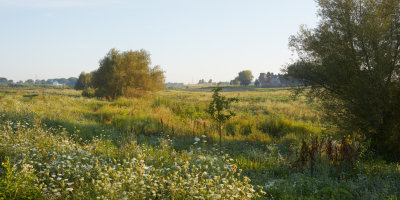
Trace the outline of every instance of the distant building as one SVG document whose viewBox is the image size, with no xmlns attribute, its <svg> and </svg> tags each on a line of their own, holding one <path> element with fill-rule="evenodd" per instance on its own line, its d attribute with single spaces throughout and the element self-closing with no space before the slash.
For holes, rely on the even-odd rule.
<svg viewBox="0 0 400 200">
<path fill-rule="evenodd" d="M 258 79 L 260 86 L 261 87 L 279 87 L 281 86 L 280 75 L 274 75 L 273 73 L 267 72 L 269 73 L 260 73 L 260 75 Z"/>
<path fill-rule="evenodd" d="M 281 82 L 279 78 L 280 77 L 271 77 L 269 80 L 269 85 L 273 87 L 276 87 L 281 86 Z"/>
<path fill-rule="evenodd" d="M 301 86 L 302 84 L 298 81 L 291 78 L 288 78 L 280 74 L 276 74 L 268 72 L 269 73 L 260 73 L 258 80 L 258 87 L 288 87 Z"/>
<path fill-rule="evenodd" d="M 218 82 L 217 85 L 230 85 L 230 82 Z"/>
<path fill-rule="evenodd" d="M 55 81 L 51 84 L 54 86 L 62 86 L 64 84 L 61 84 L 57 81 Z"/>
</svg>

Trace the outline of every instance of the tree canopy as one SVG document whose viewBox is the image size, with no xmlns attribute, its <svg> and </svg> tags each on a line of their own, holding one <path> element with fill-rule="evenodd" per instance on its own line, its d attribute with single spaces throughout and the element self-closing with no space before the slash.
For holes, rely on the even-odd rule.
<svg viewBox="0 0 400 200">
<path fill-rule="evenodd" d="M 0 84 L 7 84 L 8 82 L 7 78 L 1 77 L 0 78 Z"/>
<path fill-rule="evenodd" d="M 164 89 L 164 73 L 159 66 L 151 67 L 150 54 L 144 50 L 120 52 L 115 49 L 111 49 L 105 57 L 100 62 L 100 66 L 92 75 L 92 84 L 95 90 L 96 96 L 111 98 L 116 98 L 120 96 L 126 96 L 130 97 L 135 96 L 141 96 L 152 91 L 156 91 Z"/>
<path fill-rule="evenodd" d="M 400 160 L 400 42 L 400 0 L 394 0 L 318 0 L 320 21 L 316 29 L 309 29 L 302 27 L 297 35 L 291 37 L 289 46 L 298 53 L 299 59 L 296 63 L 287 68 L 288 75 L 300 80 L 307 85 L 311 86 L 310 95 L 321 100 L 323 106 L 326 110 L 327 117 L 342 127 L 344 131 L 350 131 L 361 134 L 371 141 L 373 149 L 390 159 Z"/>
<path fill-rule="evenodd" d="M 81 72 L 81 73 L 74 87 L 77 90 L 83 90 L 89 88 L 91 85 L 91 78 L 92 74 L 90 73 Z"/>
<path fill-rule="evenodd" d="M 254 77 L 252 74 L 253 73 L 249 70 L 245 70 L 240 72 L 239 72 L 237 77 L 233 80 L 231 82 L 232 85 L 236 85 L 239 84 L 244 86 L 248 86 L 251 82 Z"/>
</svg>

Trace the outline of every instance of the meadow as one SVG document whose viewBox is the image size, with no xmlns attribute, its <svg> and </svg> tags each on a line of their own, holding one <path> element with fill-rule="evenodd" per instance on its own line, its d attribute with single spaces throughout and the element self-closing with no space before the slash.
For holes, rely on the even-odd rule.
<svg viewBox="0 0 400 200">
<path fill-rule="evenodd" d="M 318 108 L 319 104 L 303 96 L 294 96 L 291 88 L 272 88 L 266 89 L 242 87 L 226 87 L 221 95 L 240 99 L 232 105 L 236 115 L 224 125 L 222 151 L 217 144 L 219 139 L 217 128 L 206 111 L 211 100 L 211 87 L 185 87 L 173 88 L 140 98 L 121 98 L 111 101 L 104 99 L 82 97 L 80 91 L 63 88 L 22 87 L 18 88 L 1 87 L 0 92 L 0 159 L 1 163 L 0 198 L 7 199 L 286 199 L 398 199 L 400 195 L 400 164 L 384 162 L 367 149 L 368 144 L 356 135 L 339 132 L 335 126 L 326 122 Z"/>
</svg>

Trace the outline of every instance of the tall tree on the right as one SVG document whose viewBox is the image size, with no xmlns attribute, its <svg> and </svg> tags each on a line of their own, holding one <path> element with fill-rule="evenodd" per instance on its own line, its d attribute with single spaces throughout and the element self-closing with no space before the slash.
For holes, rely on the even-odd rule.
<svg viewBox="0 0 400 200">
<path fill-rule="evenodd" d="M 320 21 L 317 27 L 313 29 L 309 29 L 302 27 L 297 35 L 290 38 L 289 46 L 298 53 L 299 60 L 286 68 L 289 76 L 299 79 L 305 84 L 312 87 L 308 94 L 321 100 L 323 107 L 328 118 L 339 125 L 343 130 L 361 134 L 371 142 L 371 146 L 376 152 L 390 160 L 400 160 L 400 14 L 400 0 L 318 0 Z"/>
</svg>

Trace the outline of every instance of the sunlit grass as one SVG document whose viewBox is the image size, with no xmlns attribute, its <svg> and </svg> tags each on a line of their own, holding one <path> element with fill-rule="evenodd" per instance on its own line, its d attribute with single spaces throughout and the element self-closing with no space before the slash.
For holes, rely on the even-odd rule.
<svg viewBox="0 0 400 200">
<path fill-rule="evenodd" d="M 145 197 L 175 199 L 201 197 L 212 199 L 225 195 L 230 195 L 235 199 L 247 198 L 260 194 L 252 191 L 252 187 L 257 190 L 257 185 L 262 185 L 267 192 L 262 198 L 280 199 L 295 198 L 371 199 L 378 198 L 398 198 L 400 190 L 400 167 L 383 163 L 361 162 L 356 166 L 355 171 L 348 174 L 331 175 L 329 166 L 321 166 L 312 177 L 307 171 L 301 172 L 292 167 L 302 139 L 307 140 L 312 136 L 341 138 L 335 135 L 335 127 L 325 122 L 321 113 L 317 111 L 318 103 L 310 102 L 304 97 L 292 98 L 290 89 L 256 89 L 248 91 L 231 88 L 221 94 L 230 97 L 237 97 L 241 100 L 232 106 L 237 114 L 224 125 L 223 150 L 229 154 L 229 158 L 219 154 L 219 149 L 213 145 L 218 141 L 217 129 L 205 111 L 211 99 L 210 88 L 183 90 L 166 90 L 144 98 L 120 98 L 114 101 L 84 98 L 75 90 L 43 89 L 24 89 L 0 90 L 0 121 L 2 133 L 0 150 L 1 161 L 5 163 L 1 172 L 2 181 L 25 181 L 24 186 L 29 195 L 47 198 L 99 198 L 118 199 L 129 198 L 140 199 Z M 237 167 L 236 173 L 224 178 L 224 167 L 227 164 Z M 138 173 L 141 159 L 146 166 L 152 166 L 145 177 Z M 247 192 L 240 193 L 230 193 L 231 187 L 245 187 Z M 220 178 L 209 180 L 200 175 L 205 172 Z M 162 186 L 160 177 L 170 177 L 170 182 Z M 187 172 L 191 177 L 182 174 L 187 162 L 191 163 Z M 219 159 L 212 166 L 207 157 Z M 182 170 L 165 171 L 174 166 L 179 166 Z M 6 189 L 14 192 L 18 185 L 11 185 Z M 5 179 L 7 173 L 17 177 L 16 179 Z M 195 138 L 202 138 L 202 142 L 193 145 Z M 31 148 L 40 149 L 40 154 L 32 152 Z M 40 162 L 47 167 L 39 167 L 33 162 Z M 90 170 L 79 167 L 75 167 L 91 165 Z M 369 164 L 379 170 L 368 170 Z M 191 164 L 201 162 L 201 168 Z M 50 168 L 46 172 L 48 164 L 59 169 Z M 62 177 L 58 177 L 58 171 L 63 171 Z M 131 175 L 137 177 L 128 182 Z M 86 161 L 93 159 L 97 164 Z M 194 185 L 193 191 L 187 185 Z M 83 160 L 86 154 L 92 155 Z M 244 170 L 238 175 L 239 169 Z M 225 179 L 224 185 L 219 186 Z M 197 176 L 196 181 L 191 180 Z"/>
</svg>

